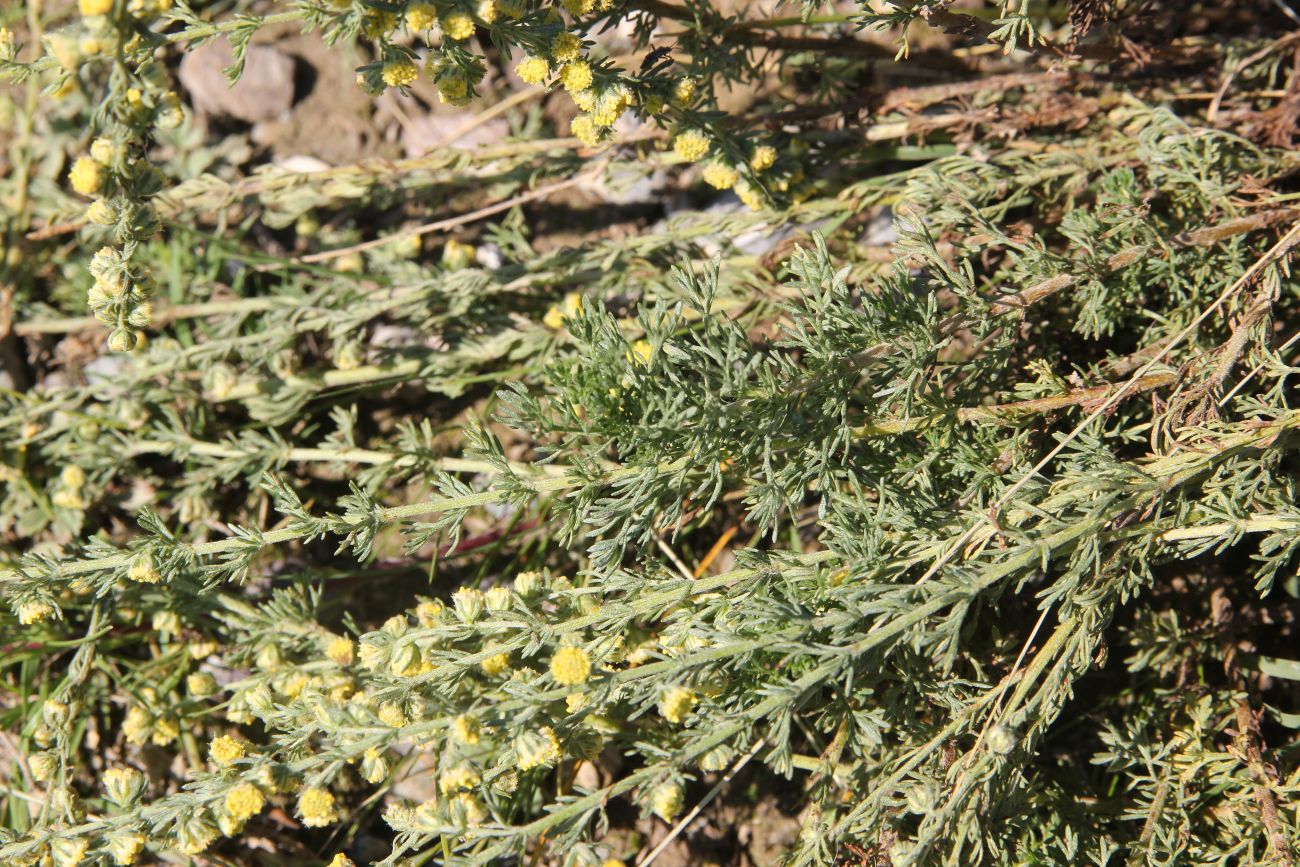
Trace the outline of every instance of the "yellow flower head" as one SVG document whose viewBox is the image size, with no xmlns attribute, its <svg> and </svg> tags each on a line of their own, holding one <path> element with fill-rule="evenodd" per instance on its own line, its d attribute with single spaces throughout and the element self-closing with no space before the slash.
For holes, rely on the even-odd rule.
<svg viewBox="0 0 1300 867">
<path fill-rule="evenodd" d="M 651 792 L 650 803 L 651 809 L 654 814 L 667 822 L 671 822 L 681 811 L 684 805 L 684 792 L 681 786 L 676 783 L 668 782 L 658 786 Z"/>
<path fill-rule="evenodd" d="M 337 853 L 327 866 L 328 867 L 356 867 L 355 863 L 343 853 Z"/>
<path fill-rule="evenodd" d="M 416 32 L 427 30 L 433 27 L 437 20 L 437 9 L 430 4 L 420 3 L 409 7 L 406 13 L 406 23 L 411 30 Z"/>
<path fill-rule="evenodd" d="M 161 717 L 155 720 L 153 731 L 150 739 L 153 744 L 159 746 L 166 746 L 176 739 L 180 733 L 179 725 L 174 717 Z"/>
<path fill-rule="evenodd" d="M 533 56 L 527 56 L 516 65 L 515 71 L 521 80 L 530 85 L 542 85 L 551 74 L 549 62 L 542 58 Z"/>
<path fill-rule="evenodd" d="M 638 339 L 631 346 L 627 354 L 628 360 L 637 365 L 644 366 L 648 364 L 653 355 L 653 345 L 648 341 L 644 339 Z"/>
<path fill-rule="evenodd" d="M 581 111 L 588 112 L 595 108 L 597 99 L 595 92 L 589 88 L 571 94 L 574 103 Z"/>
<path fill-rule="evenodd" d="M 30 625 L 45 620 L 55 613 L 55 607 L 49 602 L 42 600 L 37 600 L 20 603 L 17 613 L 21 625 Z"/>
<path fill-rule="evenodd" d="M 575 18 L 588 14 L 594 10 L 596 5 L 595 0 L 561 0 L 561 4 L 566 11 Z"/>
<path fill-rule="evenodd" d="M 363 32 L 368 39 L 376 39 L 391 32 L 397 25 L 396 15 L 391 12 L 368 9 L 362 25 Z"/>
<path fill-rule="evenodd" d="M 349 666 L 355 658 L 355 646 L 351 640 L 342 636 L 335 636 L 328 644 L 325 650 L 325 656 L 339 666 Z"/>
<path fill-rule="evenodd" d="M 501 652 L 488 657 L 480 663 L 482 669 L 485 674 L 495 677 L 507 671 L 510 667 L 510 659 L 509 654 L 505 652 Z"/>
<path fill-rule="evenodd" d="M 659 703 L 659 711 L 661 716 L 668 721 L 674 723 L 681 723 L 692 710 L 697 700 L 695 692 L 688 688 L 679 686 L 668 689 L 662 696 Z"/>
<path fill-rule="evenodd" d="M 418 76 L 418 70 L 415 64 L 405 58 L 387 61 L 382 68 L 382 79 L 389 87 L 404 87 L 410 85 Z"/>
<path fill-rule="evenodd" d="M 575 291 L 566 294 L 560 304 L 551 306 L 543 318 L 543 325 L 554 330 L 558 330 L 563 327 L 564 320 L 574 318 L 583 311 L 583 296 Z M 534 572 L 525 572 L 516 577 L 515 584 L 516 591 L 524 596 L 528 596 L 535 591 L 534 583 L 540 581 L 540 576 Z"/>
<path fill-rule="evenodd" d="M 159 582 L 162 576 L 155 566 L 152 556 L 147 552 L 142 552 L 133 559 L 128 569 L 128 578 L 136 582 L 153 584 Z"/>
<path fill-rule="evenodd" d="M 598 125 L 604 127 L 612 126 L 631 105 L 631 96 L 625 87 L 619 85 L 602 93 L 592 113 L 592 119 Z"/>
<path fill-rule="evenodd" d="M 107 841 L 108 849 L 118 867 L 127 867 L 134 864 L 137 858 L 144 847 L 145 839 L 144 835 L 136 831 L 120 830 L 109 835 Z"/>
<path fill-rule="evenodd" d="M 560 71 L 560 80 L 564 88 L 571 94 L 575 94 L 588 88 L 592 84 L 593 78 L 590 64 L 583 60 L 575 60 L 565 64 Z"/>
<path fill-rule="evenodd" d="M 750 160 L 750 166 L 756 172 L 761 172 L 771 167 L 776 161 L 778 155 L 776 149 L 768 145 L 761 145 L 754 150 Z"/>
<path fill-rule="evenodd" d="M 703 171 L 703 179 L 710 185 L 717 189 L 723 190 L 732 188 L 740 179 L 739 173 L 731 167 L 721 162 L 710 162 Z"/>
<path fill-rule="evenodd" d="M 125 806 L 136 800 L 144 791 L 147 784 L 144 775 L 139 771 L 133 768 L 109 768 L 103 772 L 102 781 L 106 794 L 114 803 Z"/>
<path fill-rule="evenodd" d="M 464 826 L 475 826 L 481 824 L 487 817 L 486 811 L 476 796 L 468 792 L 459 792 L 451 797 L 448 802 L 448 809 L 454 821 Z"/>
<path fill-rule="evenodd" d="M 601 142 L 603 133 L 601 128 L 593 120 L 589 115 L 579 115 L 572 120 L 570 130 L 572 135 L 587 147 L 597 147 Z"/>
<path fill-rule="evenodd" d="M 446 36 L 455 40 L 464 40 L 470 38 L 475 33 L 475 24 L 473 18 L 467 13 L 460 11 L 453 11 L 441 19 L 441 28 Z"/>
<path fill-rule="evenodd" d="M 696 90 L 696 84 L 693 79 L 683 78 L 676 83 L 673 90 L 672 99 L 674 103 L 680 106 L 686 105 L 693 101 Z"/>
<path fill-rule="evenodd" d="M 451 725 L 453 736 L 462 744 L 471 746 L 479 743 L 483 731 L 480 722 L 474 717 L 462 714 L 454 718 Z"/>
<path fill-rule="evenodd" d="M 565 646 L 556 651 L 550 663 L 550 672 L 557 683 L 570 686 L 584 683 L 589 679 L 592 665 L 591 658 L 583 648 L 575 646 Z"/>
<path fill-rule="evenodd" d="M 581 42 L 577 36 L 566 31 L 558 35 L 553 41 L 550 47 L 550 53 L 557 62 L 566 63 L 577 59 L 581 49 Z"/>
<path fill-rule="evenodd" d="M 554 731 L 549 727 L 543 727 L 535 732 L 525 732 L 516 737 L 513 745 L 515 750 L 518 768 L 525 771 L 538 767 L 553 765 L 561 756 L 560 746 Z"/>
<path fill-rule="evenodd" d="M 317 787 L 308 787 L 301 792 L 298 799 L 298 815 L 307 827 L 323 827 L 337 820 L 339 815 L 334 795 L 327 790 Z"/>
<path fill-rule="evenodd" d="M 78 0 L 78 8 L 81 15 L 89 17 L 94 16 L 107 15 L 112 11 L 114 0 Z"/>
<path fill-rule="evenodd" d="M 88 222 L 94 225 L 106 226 L 115 223 L 117 219 L 117 214 L 112 205 L 102 199 L 94 202 L 88 207 L 85 213 L 85 217 Z"/>
<path fill-rule="evenodd" d="M 134 706 L 128 710 L 122 725 L 122 730 L 128 743 L 141 744 L 146 740 L 153 725 L 153 718 L 149 711 L 140 706 Z"/>
<path fill-rule="evenodd" d="M 762 193 L 758 188 L 745 183 L 739 183 L 735 189 L 736 193 L 742 202 L 753 211 L 761 210 L 765 204 L 765 199 Z"/>
<path fill-rule="evenodd" d="M 485 24 L 490 25 L 496 21 L 498 16 L 498 10 L 496 0 L 479 0 L 476 9 L 476 16 Z"/>
<path fill-rule="evenodd" d="M 211 743 L 209 749 L 210 759 L 219 766 L 229 766 L 235 761 L 245 756 L 247 752 L 245 742 L 228 735 L 216 737 Z"/>
<path fill-rule="evenodd" d="M 74 191 L 83 196 L 90 196 L 99 192 L 102 188 L 104 179 L 102 166 L 92 158 L 84 156 L 78 158 L 74 163 L 69 174 L 69 181 Z"/>
<path fill-rule="evenodd" d="M 440 776 L 439 783 L 441 791 L 445 794 L 463 790 L 470 790 L 477 786 L 480 781 L 480 775 L 468 766 L 461 766 L 443 772 Z"/>
<path fill-rule="evenodd" d="M 498 586 L 490 589 L 484 595 L 487 610 L 494 612 L 502 612 L 510 609 L 513 599 L 512 594 L 508 588 Z"/>
<path fill-rule="evenodd" d="M 408 719 L 401 707 L 394 703 L 384 703 L 379 709 L 377 716 L 380 721 L 386 725 L 395 728 L 400 728 L 408 725 Z"/>
<path fill-rule="evenodd" d="M 89 847 L 89 838 L 64 836 L 56 839 L 51 845 L 51 852 L 55 867 L 76 867 L 82 863 L 86 857 Z"/>
<path fill-rule="evenodd" d="M 225 803 L 225 809 L 227 814 L 237 821 L 247 819 L 261 812 L 265 804 L 265 798 L 262 793 L 255 785 L 245 782 L 232 787 L 226 794 Z"/>
<path fill-rule="evenodd" d="M 414 610 L 415 616 L 419 625 L 426 628 L 438 624 L 446 608 L 441 601 L 433 600 L 426 600 L 419 603 Z"/>
<path fill-rule="evenodd" d="M 438 79 L 439 97 L 443 103 L 455 106 L 463 106 L 468 104 L 470 100 L 470 85 L 467 79 L 460 75 L 447 75 Z"/>
<path fill-rule="evenodd" d="M 697 161 L 707 154 L 711 145 L 710 139 L 702 133 L 692 130 L 688 130 L 675 137 L 673 144 L 675 153 L 682 159 L 689 162 Z"/>
</svg>

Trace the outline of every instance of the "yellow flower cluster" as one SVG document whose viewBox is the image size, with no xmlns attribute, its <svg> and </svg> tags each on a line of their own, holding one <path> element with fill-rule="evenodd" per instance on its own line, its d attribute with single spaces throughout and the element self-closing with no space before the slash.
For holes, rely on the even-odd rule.
<svg viewBox="0 0 1300 867">
<path fill-rule="evenodd" d="M 582 312 L 583 306 L 583 296 L 575 291 L 566 294 L 560 304 L 552 305 L 544 316 L 542 321 L 545 326 L 553 330 L 558 330 L 562 328 L 565 320 L 574 318 Z M 516 590 L 519 586 L 519 578 L 516 578 Z"/>
<path fill-rule="evenodd" d="M 566 31 L 556 36 L 550 47 L 550 53 L 557 62 L 564 63 L 576 60 L 579 56 L 581 49 L 581 42 L 577 36 Z"/>
<path fill-rule="evenodd" d="M 515 72 L 523 82 L 532 85 L 542 85 L 551 74 L 550 64 L 543 58 L 528 55 L 515 66 Z"/>
<path fill-rule="evenodd" d="M 353 662 L 355 655 L 355 644 L 349 639 L 342 636 L 336 636 L 330 640 L 325 650 L 325 656 L 337 665 L 345 667 Z"/>
<path fill-rule="evenodd" d="M 435 7 L 429 4 L 419 3 L 409 7 L 406 12 L 406 23 L 410 29 L 417 32 L 431 29 L 437 22 L 437 11 Z"/>
<path fill-rule="evenodd" d="M 570 94 L 576 94 L 589 88 L 593 80 L 590 64 L 584 60 L 575 60 L 565 64 L 561 69 L 559 77 L 562 85 Z"/>
<path fill-rule="evenodd" d="M 559 760 L 561 753 L 559 742 L 552 728 L 543 726 L 536 732 L 525 732 L 516 737 L 513 745 L 516 755 L 517 765 L 520 770 L 530 770 L 534 768 L 552 765 Z"/>
<path fill-rule="evenodd" d="M 237 821 L 242 821 L 260 813 L 265 805 L 265 798 L 261 791 L 253 784 L 245 782 L 234 786 L 227 792 L 224 803 L 226 813 L 233 819 Z"/>
<path fill-rule="evenodd" d="M 454 718 L 451 725 L 453 735 L 457 741 L 469 747 L 479 743 L 482 732 L 481 722 L 471 716 L 462 714 Z"/>
<path fill-rule="evenodd" d="M 408 719 L 401 707 L 393 703 L 384 703 L 379 709 L 377 716 L 380 721 L 386 725 L 395 728 L 402 728 L 408 724 Z"/>
<path fill-rule="evenodd" d="M 673 723 L 681 723 L 692 710 L 697 699 L 695 692 L 688 688 L 679 686 L 668 689 L 661 697 L 659 704 L 659 713 L 666 720 Z"/>
<path fill-rule="evenodd" d="M 82 493 L 86 479 L 84 471 L 77 465 L 69 464 L 61 471 L 58 490 L 51 496 L 51 502 L 61 508 L 79 510 L 85 508 L 85 501 Z"/>
<path fill-rule="evenodd" d="M 672 101 L 679 106 L 685 106 L 692 102 L 694 98 L 696 90 L 696 84 L 693 79 L 683 78 L 678 81 L 674 87 L 672 97 Z"/>
<path fill-rule="evenodd" d="M 112 11 L 115 0 L 78 0 L 78 9 L 81 15 L 88 17 L 106 15 Z"/>
<path fill-rule="evenodd" d="M 469 14 L 459 11 L 453 11 L 442 18 L 440 23 L 443 33 L 449 38 L 455 40 L 465 40 L 473 36 L 476 28 L 474 20 Z"/>
<path fill-rule="evenodd" d="M 680 813 L 684 805 L 684 792 L 680 784 L 668 782 L 659 785 L 651 792 L 650 801 L 650 806 L 653 813 L 665 821 L 670 822 Z"/>
<path fill-rule="evenodd" d="M 141 795 L 145 786 L 145 778 L 141 772 L 132 768 L 110 768 L 103 771 L 102 782 L 106 794 L 110 801 L 121 806 L 128 805 Z"/>
<path fill-rule="evenodd" d="M 382 71 L 382 80 L 390 87 L 405 87 L 413 83 L 418 76 L 418 70 L 415 64 L 405 57 L 385 62 Z"/>
<path fill-rule="evenodd" d="M 480 664 L 482 670 L 485 674 L 495 677 L 507 671 L 510 667 L 510 658 L 508 652 L 501 652 L 492 655 L 484 659 Z"/>
<path fill-rule="evenodd" d="M 583 648 L 575 646 L 565 646 L 556 651 L 550 663 L 550 669 L 552 676 L 558 684 L 571 686 L 585 683 L 590 677 L 592 662 L 590 656 Z"/>
<path fill-rule="evenodd" d="M 474 789 L 480 782 L 480 775 L 466 765 L 444 771 L 440 776 L 439 781 L 440 790 L 445 794 L 449 794 L 457 791 Z"/>
<path fill-rule="evenodd" d="M 243 741 L 228 735 L 223 735 L 213 739 L 209 747 L 209 757 L 216 764 L 223 767 L 229 766 L 235 761 L 245 756 L 248 751 Z"/>
<path fill-rule="evenodd" d="M 140 552 L 131 562 L 128 568 L 128 578 L 136 582 L 152 584 L 158 583 L 162 577 L 155 565 L 152 556 L 147 552 Z"/>
<path fill-rule="evenodd" d="M 754 172 L 761 172 L 769 168 L 775 164 L 778 155 L 776 149 L 768 145 L 762 145 L 755 148 L 750 160 L 750 166 Z"/>
<path fill-rule="evenodd" d="M 17 612 L 20 625 L 30 625 L 46 619 L 55 613 L 55 607 L 49 602 L 42 600 L 34 600 L 21 603 Z"/>
<path fill-rule="evenodd" d="M 334 795 L 327 790 L 317 787 L 308 787 L 301 792 L 298 799 L 298 815 L 307 827 L 323 827 L 330 824 L 338 819 L 338 811 Z"/>
<path fill-rule="evenodd" d="M 717 189 L 723 190 L 733 188 L 740 179 L 739 173 L 733 168 L 721 162 L 710 162 L 703 171 L 703 178 L 705 182 Z"/>
<path fill-rule="evenodd" d="M 711 146 L 711 141 L 706 135 L 694 130 L 688 130 L 677 135 L 673 142 L 674 152 L 682 159 L 689 162 L 697 161 L 707 154 Z"/>
<path fill-rule="evenodd" d="M 69 181 L 74 191 L 83 196 L 91 196 L 99 192 L 103 186 L 104 178 L 103 166 L 90 157 L 84 156 L 78 158 L 74 163 L 69 173 Z"/>
</svg>

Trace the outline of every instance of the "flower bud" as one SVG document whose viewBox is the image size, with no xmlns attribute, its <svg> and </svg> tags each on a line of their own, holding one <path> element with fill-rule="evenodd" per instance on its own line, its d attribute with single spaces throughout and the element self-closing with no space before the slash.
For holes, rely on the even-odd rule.
<svg viewBox="0 0 1300 867">
<path fill-rule="evenodd" d="M 526 600 L 534 598 L 539 594 L 544 582 L 540 573 L 533 571 L 527 571 L 518 574 L 515 579 L 514 588 L 517 593 Z"/>
<path fill-rule="evenodd" d="M 91 224 L 103 226 L 109 226 L 117 223 L 117 212 L 111 203 L 102 198 L 91 203 L 87 208 L 85 215 L 86 220 Z"/>
<path fill-rule="evenodd" d="M 28 768 L 33 778 L 38 782 L 48 782 L 57 770 L 59 762 L 57 756 L 48 750 L 32 754 L 28 759 Z"/>
<path fill-rule="evenodd" d="M 513 745 L 519 770 L 525 770 L 552 765 L 561 758 L 559 744 L 554 732 L 550 727 L 543 727 L 536 731 L 522 732 L 515 739 Z"/>
<path fill-rule="evenodd" d="M 724 743 L 711 749 L 701 757 L 698 764 L 700 769 L 707 772 L 720 772 L 728 768 L 734 760 L 736 751 Z"/>
<path fill-rule="evenodd" d="M 127 352 L 132 350 L 136 347 L 139 337 L 137 333 L 128 328 L 116 328 L 110 334 L 107 344 L 109 350 L 115 352 Z"/>
<path fill-rule="evenodd" d="M 70 710 L 67 704 L 56 699 L 47 699 L 42 705 L 42 717 L 44 721 L 51 729 L 56 730 L 63 728 L 68 722 L 70 718 Z"/>
<path fill-rule="evenodd" d="M 152 628 L 165 638 L 178 635 L 182 627 L 179 615 L 173 611 L 162 610 L 154 613 L 151 619 Z"/>
<path fill-rule="evenodd" d="M 511 591 L 507 588 L 498 586 L 492 588 L 485 593 L 485 604 L 488 611 L 497 613 L 506 611 L 510 609 L 512 602 L 512 596 Z"/>
<path fill-rule="evenodd" d="M 188 676 L 186 680 L 187 689 L 190 695 L 196 698 L 205 698 L 218 692 L 219 687 L 214 676 L 207 672 L 197 672 Z"/>
<path fill-rule="evenodd" d="M 144 848 L 145 838 L 143 834 L 137 831 L 124 829 L 116 831 L 108 835 L 107 842 L 108 850 L 114 861 L 120 867 L 129 867 L 134 864 Z"/>
<path fill-rule="evenodd" d="M 133 558 L 128 569 L 128 578 L 136 582 L 153 584 L 161 581 L 162 577 L 155 565 L 152 555 L 147 551 L 142 551 Z"/>
<path fill-rule="evenodd" d="M 82 837 L 60 836 L 51 843 L 51 854 L 56 867 L 76 867 L 84 862 L 89 848 L 89 839 Z"/>
<path fill-rule="evenodd" d="M 275 706 L 275 699 L 270 689 L 264 684 L 260 684 L 242 693 L 244 701 L 252 711 L 260 715 L 264 715 L 272 711 Z"/>
<path fill-rule="evenodd" d="M 377 749 L 366 750 L 362 759 L 360 768 L 361 776 L 369 783 L 377 785 L 385 780 L 389 772 L 388 762 Z"/>
<path fill-rule="evenodd" d="M 471 624 L 478 620 L 482 613 L 485 605 L 484 594 L 476 588 L 462 588 L 453 593 L 453 603 L 456 614 L 463 623 Z"/>
<path fill-rule="evenodd" d="M 675 782 L 667 782 L 659 785 L 650 793 L 650 805 L 652 813 L 667 822 L 671 822 L 681 811 L 684 805 L 684 791 L 681 785 Z"/>
<path fill-rule="evenodd" d="M 123 808 L 129 807 L 137 801 L 144 792 L 146 785 L 146 779 L 142 773 L 132 768 L 110 768 L 103 772 L 102 779 L 105 792 L 109 801 Z"/>
<path fill-rule="evenodd" d="M 257 668 L 266 671 L 273 671 L 277 670 L 283 666 L 284 660 L 280 650 L 277 645 L 270 643 L 266 643 L 258 652 L 255 659 L 255 664 Z"/>
<path fill-rule="evenodd" d="M 1010 727 L 1000 724 L 996 724 L 989 729 L 986 735 L 986 742 L 991 752 L 1000 755 L 1007 755 L 1015 749 L 1018 739 L 1016 732 Z"/>
</svg>

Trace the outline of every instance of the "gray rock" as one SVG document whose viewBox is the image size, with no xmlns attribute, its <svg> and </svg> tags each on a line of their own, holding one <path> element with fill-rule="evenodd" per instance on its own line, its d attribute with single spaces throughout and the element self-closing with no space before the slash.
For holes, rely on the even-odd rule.
<svg viewBox="0 0 1300 867">
<path fill-rule="evenodd" d="M 228 116 L 251 124 L 280 118 L 289 112 L 295 97 L 294 60 L 288 55 L 268 45 L 253 45 L 248 48 L 243 75 L 232 87 L 227 81 L 225 70 L 234 60 L 230 44 L 225 39 L 216 39 L 188 52 L 181 61 L 179 72 L 180 81 L 190 95 L 191 104 L 198 113 L 213 116 Z"/>
</svg>

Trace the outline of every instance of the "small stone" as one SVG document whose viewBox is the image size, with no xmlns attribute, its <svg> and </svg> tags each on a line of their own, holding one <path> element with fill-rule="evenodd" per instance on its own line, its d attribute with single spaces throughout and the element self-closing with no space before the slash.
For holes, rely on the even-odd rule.
<svg viewBox="0 0 1300 867">
<path fill-rule="evenodd" d="M 180 81 L 189 94 L 191 103 L 197 112 L 213 116 L 228 116 L 251 124 L 278 118 L 286 115 L 295 100 L 294 59 L 275 48 L 264 45 L 253 45 L 248 48 L 243 74 L 233 86 L 229 84 L 225 70 L 234 60 L 229 42 L 219 38 L 185 54 L 179 68 Z"/>
</svg>

